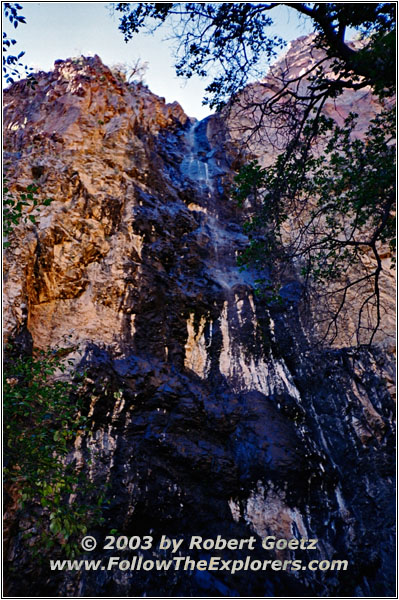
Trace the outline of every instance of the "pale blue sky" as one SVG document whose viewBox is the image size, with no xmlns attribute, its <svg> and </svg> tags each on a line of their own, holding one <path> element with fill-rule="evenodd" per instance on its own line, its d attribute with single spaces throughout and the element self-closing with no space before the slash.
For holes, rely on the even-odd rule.
<svg viewBox="0 0 399 600">
<path fill-rule="evenodd" d="M 145 82 L 153 92 L 166 98 L 167 102 L 178 101 L 189 116 L 203 118 L 209 114 L 209 108 L 202 106 L 203 93 L 206 83 L 201 78 L 193 77 L 188 82 L 176 77 L 173 65 L 173 48 L 169 42 L 164 40 L 166 33 L 161 29 L 153 36 L 139 34 L 126 44 L 118 27 L 120 13 L 116 13 L 112 16 L 110 10 L 110 3 L 94 2 L 20 2 L 24 9 L 20 12 L 26 17 L 27 23 L 21 25 L 15 30 L 4 21 L 4 29 L 19 42 L 14 49 L 19 51 L 25 50 L 26 54 L 23 58 L 26 64 L 42 70 L 51 70 L 55 60 L 81 55 L 98 54 L 106 65 L 110 66 L 117 63 L 134 63 L 137 58 L 149 63 L 145 78 Z M 279 7 L 271 12 L 276 25 L 273 31 L 288 41 L 312 31 L 311 23 L 297 17 L 297 13 L 286 7 Z"/>
</svg>

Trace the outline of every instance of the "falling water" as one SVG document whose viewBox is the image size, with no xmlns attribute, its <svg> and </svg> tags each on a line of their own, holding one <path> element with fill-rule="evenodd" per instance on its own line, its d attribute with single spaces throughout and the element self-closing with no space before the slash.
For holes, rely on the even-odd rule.
<svg viewBox="0 0 399 600">
<path fill-rule="evenodd" d="M 193 122 L 187 134 L 187 156 L 182 160 L 181 169 L 187 178 L 197 185 L 199 184 L 199 190 L 208 197 L 211 197 L 214 190 L 213 182 L 210 177 L 210 171 L 208 162 L 212 160 L 209 142 L 207 138 L 206 131 L 206 120 L 199 122 L 197 121 Z M 215 173 L 215 165 L 212 165 L 213 175 L 221 174 L 221 170 L 217 168 Z"/>
<path fill-rule="evenodd" d="M 216 159 L 215 154 L 207 135 L 208 118 L 201 121 L 194 121 L 187 133 L 186 140 L 187 153 L 181 164 L 182 173 L 195 187 L 195 195 L 198 200 L 198 204 L 193 204 L 191 208 L 202 212 L 200 226 L 209 239 L 211 251 L 208 263 L 212 275 L 224 289 L 229 290 L 237 284 L 250 283 L 248 273 L 242 273 L 236 265 L 236 252 L 244 247 L 249 239 L 239 231 L 239 226 L 235 223 L 227 223 L 219 221 L 220 203 L 227 201 L 221 193 L 220 178 L 223 172 Z"/>
</svg>

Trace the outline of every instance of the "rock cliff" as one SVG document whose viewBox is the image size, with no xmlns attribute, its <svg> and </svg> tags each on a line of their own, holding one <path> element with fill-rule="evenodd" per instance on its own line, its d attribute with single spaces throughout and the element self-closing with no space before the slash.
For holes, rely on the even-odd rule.
<svg viewBox="0 0 399 600">
<path fill-rule="evenodd" d="M 392 594 L 394 575 L 393 548 L 393 367 L 383 347 L 315 349 L 301 325 L 295 284 L 286 284 L 283 306 L 267 307 L 253 293 L 253 273 L 238 269 L 235 257 L 248 241 L 241 229 L 242 216 L 226 191 L 234 174 L 234 136 L 217 115 L 198 122 L 187 117 L 177 103 L 169 105 L 142 85 L 124 83 L 95 57 L 57 62 L 52 73 L 40 73 L 34 90 L 20 82 L 5 91 L 5 163 L 11 190 L 18 192 L 34 181 L 42 195 L 55 200 L 41 209 L 37 224 L 19 224 L 7 250 L 5 273 L 5 333 L 25 347 L 68 347 L 76 367 L 86 367 L 90 384 L 86 400 L 91 432 L 77 442 L 73 456 L 109 500 L 105 523 L 90 533 L 100 540 L 113 529 L 125 535 L 162 535 L 187 540 L 192 536 L 235 538 L 318 538 L 316 550 L 263 550 L 260 545 L 250 555 L 255 559 L 349 560 L 347 571 L 215 571 L 124 571 L 50 572 L 48 566 L 38 566 L 25 550 L 17 528 L 8 545 L 8 556 L 26 576 L 9 575 L 8 590 L 11 595 L 118 596 L 382 596 Z M 193 549 L 191 558 L 209 559 L 216 552 Z M 84 467 L 90 446 L 96 451 L 94 465 Z M 237 550 L 221 557 L 244 559 L 248 552 Z M 161 555 L 155 550 L 142 551 L 147 560 Z M 88 555 L 91 559 L 109 556 L 100 549 Z"/>
</svg>

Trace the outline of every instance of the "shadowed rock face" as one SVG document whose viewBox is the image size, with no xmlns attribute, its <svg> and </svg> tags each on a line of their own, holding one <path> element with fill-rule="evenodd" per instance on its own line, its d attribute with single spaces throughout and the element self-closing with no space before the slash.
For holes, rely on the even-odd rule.
<svg viewBox="0 0 399 600">
<path fill-rule="evenodd" d="M 240 215 L 225 191 L 233 176 L 228 134 L 217 116 L 198 122 L 189 119 L 177 104 L 167 105 L 142 86 L 122 84 L 97 58 L 57 63 L 53 73 L 40 75 L 34 92 L 20 83 L 5 91 L 6 156 L 11 184 L 18 191 L 36 178 L 42 194 L 55 200 L 41 212 L 38 224 L 19 227 L 8 251 L 6 269 L 6 333 L 40 347 L 70 344 L 72 360 L 88 369 L 87 410 L 91 417 L 91 432 L 77 444 L 73 457 L 84 464 L 91 446 L 96 458 L 87 474 L 110 501 L 104 525 L 90 532 L 100 541 L 112 528 L 123 534 L 180 537 L 227 538 L 318 538 L 317 550 L 264 550 L 224 552 L 191 550 L 188 554 L 196 560 L 220 554 L 225 559 L 256 559 L 349 560 L 348 571 L 239 571 L 233 576 L 227 571 L 103 571 L 74 573 L 50 572 L 46 566 L 38 567 L 28 555 L 18 535 L 10 540 L 8 554 L 26 574 L 25 578 L 9 576 L 8 591 L 14 595 L 119 596 L 295 596 L 390 595 L 393 591 L 393 402 L 389 389 L 394 374 L 388 357 L 382 350 L 348 349 L 323 350 L 311 347 L 299 321 L 297 282 L 288 283 L 282 306 L 266 307 L 253 293 L 253 273 L 238 270 L 235 254 L 248 242 L 240 227 Z M 91 560 L 116 554 L 99 550 L 90 554 Z M 166 557 L 155 550 L 145 550 L 144 558 Z"/>
</svg>

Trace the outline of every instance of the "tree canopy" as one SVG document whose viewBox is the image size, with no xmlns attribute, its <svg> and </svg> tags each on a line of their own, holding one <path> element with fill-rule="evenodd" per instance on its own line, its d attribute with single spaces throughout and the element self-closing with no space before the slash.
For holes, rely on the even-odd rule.
<svg viewBox="0 0 399 600">
<path fill-rule="evenodd" d="M 379 90 L 392 91 L 395 80 L 395 3 L 389 3 L 204 3 L 146 3 L 116 3 L 116 10 L 122 13 L 119 27 L 127 42 L 141 29 L 153 30 L 170 19 L 178 41 L 178 51 L 176 65 L 177 74 L 188 78 L 194 74 L 206 76 L 214 69 L 215 76 L 207 89 L 208 95 L 204 100 L 212 107 L 219 107 L 253 78 L 265 74 L 265 66 L 286 43 L 282 37 L 268 34 L 273 21 L 273 9 L 284 5 L 312 20 L 315 30 L 319 35 L 317 43 L 325 49 L 329 57 L 335 59 L 335 67 L 343 77 L 350 73 L 353 84 L 360 76 L 364 78 L 363 85 L 372 85 Z M 346 35 L 348 28 L 354 28 L 367 41 L 361 49 L 356 50 L 347 42 Z"/>
</svg>

